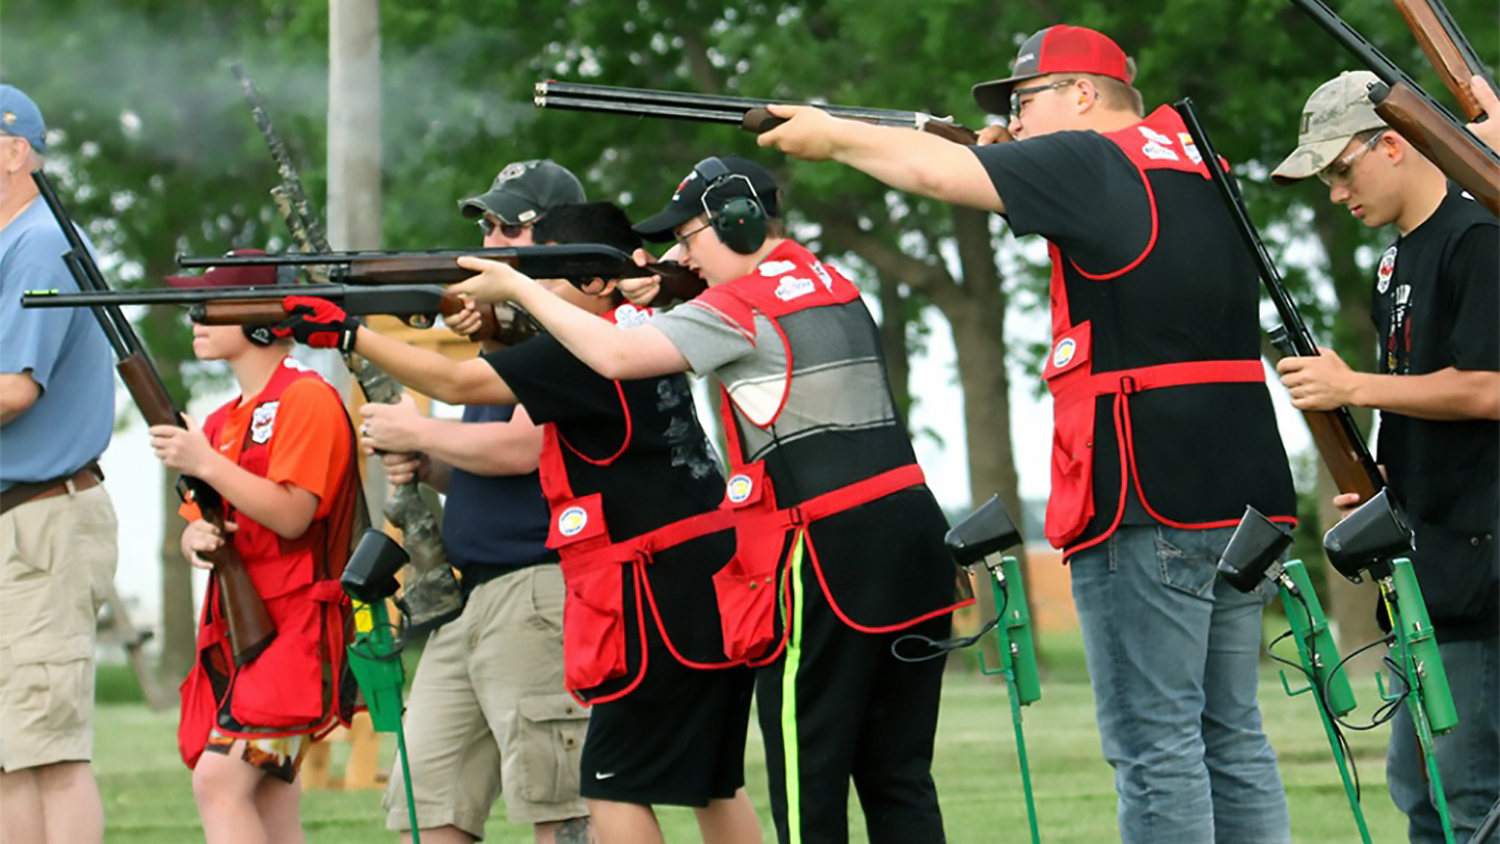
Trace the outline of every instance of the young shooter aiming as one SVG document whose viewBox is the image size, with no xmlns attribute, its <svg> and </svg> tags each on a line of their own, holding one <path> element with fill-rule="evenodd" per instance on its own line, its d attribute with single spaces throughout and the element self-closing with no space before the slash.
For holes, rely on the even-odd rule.
<svg viewBox="0 0 1500 844">
<path fill-rule="evenodd" d="M 540 479 L 553 516 L 548 544 L 560 551 L 567 592 L 564 616 L 565 675 L 568 688 L 594 704 L 581 765 L 582 793 L 588 800 L 594 834 L 601 844 L 649 844 L 662 841 L 652 804 L 694 806 L 705 844 L 760 844 L 759 823 L 743 788 L 743 753 L 750 699 L 750 673 L 726 655 L 712 577 L 734 554 L 732 522 L 718 511 L 725 485 L 696 416 L 686 381 L 679 376 L 618 383 L 597 375 L 546 334 L 464 363 L 410 347 L 352 323 L 330 302 L 296 299 L 313 310 L 290 329 L 302 342 L 353 348 L 402 383 L 449 403 L 523 404 L 534 421 L 545 426 Z M 607 203 L 552 207 L 533 229 L 537 242 L 606 243 L 630 252 L 640 246 L 621 210 Z M 601 326 L 637 323 L 645 314 L 631 305 L 619 305 L 613 280 L 538 281 L 544 294 Z"/>
</svg>

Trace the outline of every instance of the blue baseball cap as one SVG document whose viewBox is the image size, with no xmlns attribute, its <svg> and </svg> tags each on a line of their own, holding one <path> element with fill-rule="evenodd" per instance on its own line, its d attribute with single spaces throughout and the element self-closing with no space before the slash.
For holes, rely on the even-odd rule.
<svg viewBox="0 0 1500 844">
<path fill-rule="evenodd" d="M 38 153 L 46 153 L 46 127 L 39 109 L 29 96 L 12 85 L 0 85 L 0 131 L 13 136 L 25 138 Z"/>
</svg>

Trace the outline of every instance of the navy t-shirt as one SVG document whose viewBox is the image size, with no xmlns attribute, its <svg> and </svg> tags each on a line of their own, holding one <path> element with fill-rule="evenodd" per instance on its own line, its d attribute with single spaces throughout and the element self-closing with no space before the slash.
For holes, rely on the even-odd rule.
<svg viewBox="0 0 1500 844">
<path fill-rule="evenodd" d="M 465 582 L 469 587 L 504 571 L 557 560 L 557 554 L 545 547 L 549 523 L 548 509 L 541 491 L 538 472 L 508 476 L 481 476 L 453 467 L 448 485 L 442 527 L 444 549 L 451 564 L 465 574 Z M 464 408 L 463 421 L 467 423 L 502 422 L 511 420 L 515 406 L 471 405 Z"/>
</svg>

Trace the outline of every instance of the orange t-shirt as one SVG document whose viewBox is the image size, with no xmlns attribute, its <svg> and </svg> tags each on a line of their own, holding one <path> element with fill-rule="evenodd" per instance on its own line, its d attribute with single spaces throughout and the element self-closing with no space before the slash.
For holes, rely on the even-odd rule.
<svg viewBox="0 0 1500 844">
<path fill-rule="evenodd" d="M 269 462 L 265 477 L 277 483 L 289 484 L 310 492 L 320 500 L 314 519 L 327 517 L 351 456 L 352 446 L 346 414 L 337 393 L 322 379 L 303 378 L 287 386 L 270 415 L 261 407 L 260 419 L 256 419 L 257 403 L 240 397 L 219 410 L 228 411 L 214 447 L 237 464 L 253 422 L 257 426 L 256 437 L 268 437 Z M 179 511 L 189 522 L 202 517 L 196 504 L 184 503 Z"/>
</svg>

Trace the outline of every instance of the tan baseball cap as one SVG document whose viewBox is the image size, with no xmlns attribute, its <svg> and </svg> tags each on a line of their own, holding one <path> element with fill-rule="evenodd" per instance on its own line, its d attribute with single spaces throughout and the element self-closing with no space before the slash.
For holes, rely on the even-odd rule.
<svg viewBox="0 0 1500 844">
<path fill-rule="evenodd" d="M 1344 72 L 1318 88 L 1307 101 L 1301 116 L 1298 146 L 1271 174 L 1272 181 L 1284 185 L 1313 176 L 1333 162 L 1356 134 L 1369 130 L 1388 128 L 1376 112 L 1367 95 L 1369 85 L 1380 80 L 1374 73 L 1362 70 Z"/>
</svg>

